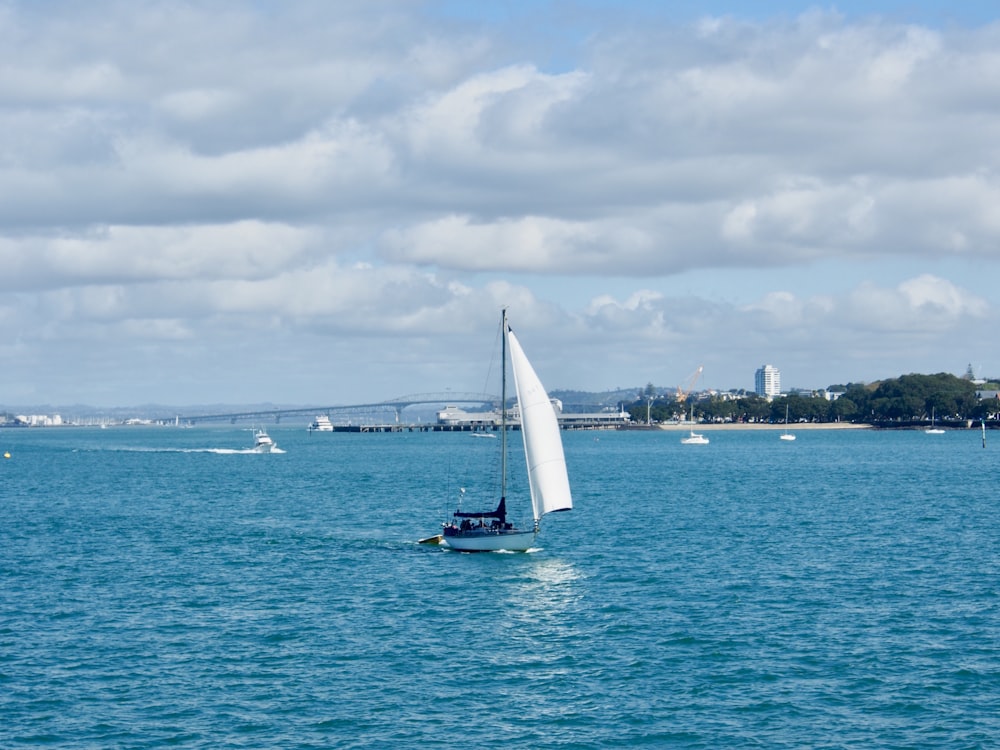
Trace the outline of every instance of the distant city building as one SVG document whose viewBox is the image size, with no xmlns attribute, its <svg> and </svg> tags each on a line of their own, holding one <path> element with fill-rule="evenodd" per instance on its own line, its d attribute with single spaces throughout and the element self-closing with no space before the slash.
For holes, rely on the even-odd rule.
<svg viewBox="0 0 1000 750">
<path fill-rule="evenodd" d="M 777 396 L 781 394 L 780 379 L 780 371 L 772 365 L 768 364 L 758 369 L 755 374 L 755 392 L 759 395 L 769 399 Z"/>
</svg>

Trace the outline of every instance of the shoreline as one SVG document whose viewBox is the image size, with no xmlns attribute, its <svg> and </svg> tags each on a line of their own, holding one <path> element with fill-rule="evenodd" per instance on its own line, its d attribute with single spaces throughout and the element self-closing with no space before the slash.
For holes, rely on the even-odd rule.
<svg viewBox="0 0 1000 750">
<path fill-rule="evenodd" d="M 786 430 L 793 432 L 797 431 L 863 429 L 873 429 L 872 425 L 864 423 L 834 422 L 836 423 L 793 423 L 788 425 L 777 423 L 701 423 L 697 424 L 663 423 L 647 427 L 640 425 L 639 429 L 658 429 L 668 431 L 705 431 L 736 430 L 740 431 L 753 430 L 763 431 Z"/>
</svg>

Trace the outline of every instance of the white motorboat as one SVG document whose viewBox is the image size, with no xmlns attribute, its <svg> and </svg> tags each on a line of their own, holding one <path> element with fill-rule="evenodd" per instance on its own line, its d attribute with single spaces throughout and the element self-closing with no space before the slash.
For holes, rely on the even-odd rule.
<svg viewBox="0 0 1000 750">
<path fill-rule="evenodd" d="M 274 441 L 263 428 L 254 430 L 254 444 L 252 450 L 258 453 L 269 453 L 277 447 Z"/>
<path fill-rule="evenodd" d="M 316 431 L 323 432 L 333 432 L 334 430 L 333 426 L 329 417 L 325 415 L 318 415 L 308 428 L 310 432 Z"/>
</svg>

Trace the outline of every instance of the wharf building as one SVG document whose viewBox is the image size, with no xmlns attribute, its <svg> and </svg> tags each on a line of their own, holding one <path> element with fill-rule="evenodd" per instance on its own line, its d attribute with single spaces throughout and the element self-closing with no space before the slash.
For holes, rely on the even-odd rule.
<svg viewBox="0 0 1000 750">
<path fill-rule="evenodd" d="M 449 405 L 437 413 L 437 431 L 495 431 L 500 429 L 502 415 L 496 410 L 481 412 L 468 412 L 454 405 Z M 630 415 L 621 408 L 616 411 L 607 411 L 595 413 L 565 413 L 562 409 L 562 401 L 553 397 L 552 402 L 560 428 L 565 430 L 582 429 L 619 429 L 630 425 Z M 520 412 L 517 404 L 508 413 L 508 426 L 514 429 L 520 429 Z"/>
</svg>

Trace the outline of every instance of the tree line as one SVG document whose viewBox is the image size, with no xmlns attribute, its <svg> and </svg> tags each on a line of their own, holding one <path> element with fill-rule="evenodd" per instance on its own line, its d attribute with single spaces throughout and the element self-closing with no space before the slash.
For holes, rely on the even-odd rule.
<svg viewBox="0 0 1000 750">
<path fill-rule="evenodd" d="M 831 385 L 826 392 L 842 394 L 835 399 L 828 399 L 822 392 L 811 395 L 790 394 L 769 400 L 755 393 L 742 391 L 733 396 L 713 395 L 679 402 L 674 394 L 657 395 L 651 384 L 626 408 L 635 423 L 660 422 L 693 416 L 696 421 L 784 423 L 787 406 L 788 422 L 818 422 L 909 423 L 930 421 L 933 415 L 940 422 L 997 419 L 1000 403 L 995 399 L 978 399 L 977 390 L 1000 390 L 996 381 L 979 387 L 970 380 L 945 373 L 931 375 L 911 374 L 871 384 Z"/>
</svg>

